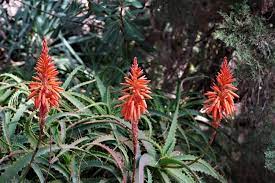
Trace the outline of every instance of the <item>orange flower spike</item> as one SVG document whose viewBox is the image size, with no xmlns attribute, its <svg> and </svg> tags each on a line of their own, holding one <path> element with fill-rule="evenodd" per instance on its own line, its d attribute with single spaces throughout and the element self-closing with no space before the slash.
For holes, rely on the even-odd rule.
<svg viewBox="0 0 275 183">
<path fill-rule="evenodd" d="M 239 96 L 235 93 L 233 92 L 237 90 L 237 88 L 232 84 L 235 80 L 235 79 L 228 65 L 227 59 L 228 58 L 224 57 L 224 60 L 221 66 L 221 67 L 220 71 L 216 77 L 217 83 L 218 84 L 214 83 L 211 88 L 212 90 L 205 93 L 205 95 L 208 99 L 204 102 L 204 109 L 208 114 L 212 116 L 213 120 L 213 127 L 217 128 L 219 126 L 220 122 L 223 117 L 227 117 L 233 114 L 235 110 L 234 103 L 234 98 L 239 98 Z"/>
<path fill-rule="evenodd" d="M 125 77 L 125 82 L 120 84 L 124 86 L 124 88 L 122 91 L 122 95 L 118 100 L 122 101 L 122 104 L 118 105 L 122 107 L 121 113 L 125 120 L 126 120 L 130 121 L 132 125 L 133 143 L 133 150 L 134 154 L 133 165 L 133 171 L 132 182 L 135 182 L 135 175 L 138 145 L 138 122 L 140 119 L 142 114 L 143 114 L 148 111 L 147 110 L 147 105 L 145 100 L 147 99 L 151 99 L 151 95 L 150 97 L 151 92 L 149 86 L 148 88 L 148 83 L 150 82 L 143 74 L 143 73 L 142 69 L 138 67 L 138 64 L 137 59 L 135 56 L 132 66 L 130 70 L 129 76 Z"/>
<path fill-rule="evenodd" d="M 35 108 L 39 110 L 39 114 L 40 122 L 43 124 L 39 124 L 43 127 L 44 125 L 44 121 L 47 114 L 52 107 L 58 107 L 59 105 L 60 94 L 63 90 L 60 86 L 61 82 L 59 81 L 57 77 L 58 73 L 53 62 L 51 58 L 48 54 L 48 51 L 47 42 L 45 38 L 43 40 L 42 49 L 40 57 L 39 57 L 35 68 L 36 72 L 36 76 L 32 78 L 34 79 L 33 80 L 29 85 L 29 86 L 31 93 L 29 96 L 29 99 L 34 98 L 34 104 Z"/>
<path fill-rule="evenodd" d="M 135 57 L 128 77 L 125 77 L 125 82 L 120 84 L 124 86 L 124 88 L 122 91 L 123 96 L 118 99 L 124 103 L 121 104 L 122 108 L 121 113 L 125 120 L 127 120 L 131 122 L 138 122 L 138 121 L 143 113 L 144 114 L 147 110 L 147 105 L 145 100 L 147 99 L 151 99 L 150 93 L 151 93 L 150 89 L 147 84 L 150 82 L 143 74 L 143 73 L 142 69 L 138 67 L 137 58 Z"/>
</svg>

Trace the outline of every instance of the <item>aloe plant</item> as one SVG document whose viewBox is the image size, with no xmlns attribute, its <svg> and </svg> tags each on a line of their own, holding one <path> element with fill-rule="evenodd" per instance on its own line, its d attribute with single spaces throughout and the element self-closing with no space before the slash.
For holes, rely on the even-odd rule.
<svg viewBox="0 0 275 183">
<path fill-rule="evenodd" d="M 130 181 L 132 167 L 133 147 L 131 143 L 131 125 L 120 117 L 119 110 L 113 107 L 117 104 L 116 95 L 110 93 L 111 88 L 107 87 L 97 78 L 92 82 L 74 84 L 78 74 L 86 72 L 81 68 L 77 67 L 65 80 L 63 86 L 62 98 L 59 109 L 52 110 L 46 120 L 45 134 L 34 160 L 31 164 L 31 170 L 26 176 L 26 180 L 38 181 L 42 182 L 55 180 L 71 182 L 88 181 L 97 181 L 95 180 L 122 182 Z M 143 122 L 139 132 L 138 161 L 136 172 L 136 182 L 151 182 L 155 181 L 170 182 L 201 182 L 201 173 L 209 175 L 222 182 L 226 182 L 222 176 L 208 163 L 201 159 L 191 164 L 197 157 L 196 155 L 182 153 L 178 154 L 175 148 L 179 143 L 178 139 L 181 134 L 182 126 L 178 124 L 179 119 L 185 115 L 181 108 L 181 94 L 178 88 L 176 106 L 173 116 L 164 114 L 170 123 L 167 137 L 164 143 L 155 137 L 157 132 L 153 127 L 161 112 L 156 111 L 142 117 Z M 39 127 L 37 113 L 32 108 L 33 102 L 27 99 L 29 92 L 27 82 L 12 74 L 1 74 L 0 79 L 0 92 L 8 94 L 3 95 L 1 102 L 1 134 L 0 138 L 1 150 L 1 171 L 0 182 L 6 182 L 10 180 L 18 181 L 24 168 L 30 163 L 31 156 L 37 143 Z M 98 91 L 98 97 L 93 97 L 84 93 L 77 92 L 89 86 Z"/>
</svg>

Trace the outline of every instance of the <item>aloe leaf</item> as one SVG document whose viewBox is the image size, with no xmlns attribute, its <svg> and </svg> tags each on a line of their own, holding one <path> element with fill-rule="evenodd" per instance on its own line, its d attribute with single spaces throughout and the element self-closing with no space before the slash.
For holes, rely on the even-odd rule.
<svg viewBox="0 0 275 183">
<path fill-rule="evenodd" d="M 86 171 L 94 167 L 99 168 L 106 170 L 115 176 L 118 181 L 121 181 L 121 178 L 119 173 L 116 167 L 111 165 L 111 164 L 104 163 L 103 161 L 97 160 L 87 160 L 89 161 L 84 161 L 81 165 L 81 171 Z"/>
<path fill-rule="evenodd" d="M 176 142 L 176 134 L 178 118 L 179 106 L 180 103 L 181 85 L 178 85 L 177 88 L 177 100 L 176 109 L 173 118 L 168 134 L 167 138 L 165 142 L 165 144 L 163 148 L 162 153 L 164 155 L 169 155 L 174 149 Z"/>
<path fill-rule="evenodd" d="M 78 162 L 76 160 L 74 155 L 71 159 L 70 169 L 71 175 L 71 177 L 72 183 L 76 183 L 80 182 L 80 174 L 78 166 Z"/>
<path fill-rule="evenodd" d="M 150 170 L 150 169 L 147 168 L 147 183 L 153 183 L 153 179 L 152 174 Z"/>
<path fill-rule="evenodd" d="M 9 132 L 11 139 L 15 134 L 15 130 L 20 119 L 24 114 L 27 110 L 29 106 L 29 105 L 22 104 L 20 105 L 19 106 L 19 107 L 11 120 L 10 124 L 9 125 Z"/>
<path fill-rule="evenodd" d="M 115 151 L 109 147 L 101 143 L 95 142 L 95 141 L 91 143 L 90 144 L 89 148 L 93 147 L 94 146 L 98 146 L 107 151 L 112 157 L 115 161 L 117 166 L 120 170 L 123 176 L 122 181 L 122 182 L 126 183 L 126 173 L 124 171 L 124 164 L 123 159 L 119 156 L 118 152 Z"/>
<path fill-rule="evenodd" d="M 181 169 L 177 169 L 167 168 L 165 169 L 168 174 L 175 180 L 179 183 L 194 183 L 196 182 L 192 179 L 193 178 L 187 175 L 188 174 L 183 173 Z"/>
<path fill-rule="evenodd" d="M 106 102 L 106 97 L 107 89 L 103 82 L 98 76 L 99 75 L 95 75 L 95 77 L 98 89 L 99 89 L 100 95 L 103 102 Z"/>
<path fill-rule="evenodd" d="M 38 177 L 40 182 L 44 182 L 45 179 L 42 172 L 40 168 L 36 163 L 32 163 L 32 165 L 31 166 L 34 171 Z"/>
<path fill-rule="evenodd" d="M 84 62 L 83 61 L 78 55 L 67 41 L 62 34 L 59 34 L 59 37 L 69 51 L 75 58 L 78 62 L 80 65 L 84 65 Z"/>
<path fill-rule="evenodd" d="M 5 101 L 11 96 L 14 91 L 11 89 L 6 89 L 10 87 L 1 87 L 0 91 L 1 89 L 6 91 L 2 94 L 1 94 L 0 98 L 0 102 L 4 102 Z"/>
<path fill-rule="evenodd" d="M 204 174 L 209 175 L 215 178 L 222 183 L 226 183 L 227 182 L 224 178 L 224 177 L 219 174 L 211 165 L 202 159 L 197 159 L 198 157 L 191 155 L 184 155 L 175 157 L 176 158 L 179 160 L 183 161 L 187 161 L 191 162 L 196 160 L 198 160 L 190 165 L 189 166 L 192 171 L 204 173 Z"/>
<path fill-rule="evenodd" d="M 3 120 L 1 124 L 3 125 L 1 126 L 2 128 L 3 135 L 5 139 L 5 141 L 8 146 L 11 152 L 11 145 L 10 136 L 8 128 L 8 124 L 10 123 L 11 117 L 11 113 L 9 112 L 3 112 L 3 110 L 0 114 L 2 119 Z"/>
<path fill-rule="evenodd" d="M 29 152 L 19 158 L 5 169 L 5 171 L 1 174 L 0 178 L 0 182 L 10 182 L 11 179 L 19 180 L 19 176 L 18 172 L 20 171 L 27 166 L 30 161 L 33 154 L 32 150 L 31 152 Z M 53 146 L 51 147 L 43 147 L 39 149 L 36 155 L 36 157 L 38 157 L 47 153 L 56 151 L 60 149 L 61 148 L 57 146 Z"/>
<path fill-rule="evenodd" d="M 169 177 L 165 172 L 161 171 L 160 174 L 163 181 L 161 182 L 166 183 L 172 183 L 170 178 Z"/>
<path fill-rule="evenodd" d="M 67 181 L 69 181 L 70 177 L 70 172 L 68 168 L 63 164 L 59 162 L 52 164 L 51 165 L 51 169 L 53 169 L 60 173 L 64 178 L 66 178 Z M 38 157 L 40 158 L 35 158 L 37 159 L 36 162 L 40 164 L 44 165 L 48 167 L 49 165 L 49 160 L 46 158 Z"/>
<path fill-rule="evenodd" d="M 140 158 L 138 162 L 139 163 L 137 171 L 139 171 L 136 174 L 136 178 L 137 182 L 142 183 L 144 183 L 144 176 L 145 168 L 146 166 L 150 166 L 153 167 L 157 165 L 157 163 L 153 157 L 148 154 L 143 154 Z"/>
<path fill-rule="evenodd" d="M 77 97 L 72 96 L 70 92 L 62 92 L 62 96 L 72 103 L 79 111 L 86 112 L 90 112 L 90 110 L 86 108 L 85 107 L 85 106 L 81 101 L 76 98 Z"/>
<path fill-rule="evenodd" d="M 82 67 L 83 66 L 79 66 L 77 67 L 70 73 L 68 77 L 65 81 L 62 86 L 63 89 L 66 90 L 72 80 L 74 76 Z"/>
<path fill-rule="evenodd" d="M 72 96 L 76 97 L 91 104 L 91 105 L 86 106 L 83 108 L 79 110 L 83 111 L 87 111 L 87 108 L 88 110 L 90 106 L 93 105 L 100 114 L 104 114 L 108 113 L 101 107 L 102 104 L 104 105 L 108 105 L 106 103 L 103 104 L 104 103 L 102 102 L 98 102 L 96 103 L 95 101 L 88 97 L 82 94 L 74 92 L 69 92 Z"/>
<path fill-rule="evenodd" d="M 9 73 L 3 73 L 5 74 L 1 74 L 0 77 L 7 77 L 11 78 L 18 83 L 21 83 L 22 81 L 22 79 L 17 76 L 14 75 Z"/>
<path fill-rule="evenodd" d="M 88 85 L 96 81 L 97 80 L 88 80 L 90 81 L 86 81 L 78 84 L 70 88 L 68 91 L 73 91 L 77 89 L 86 85 Z"/>
<path fill-rule="evenodd" d="M 71 117 L 80 118 L 80 115 L 76 113 L 66 112 L 62 112 L 60 113 L 59 113 L 52 115 L 48 117 L 47 117 L 46 121 L 46 125 L 49 126 L 56 120 L 60 119 L 58 118 L 67 117 Z"/>
</svg>

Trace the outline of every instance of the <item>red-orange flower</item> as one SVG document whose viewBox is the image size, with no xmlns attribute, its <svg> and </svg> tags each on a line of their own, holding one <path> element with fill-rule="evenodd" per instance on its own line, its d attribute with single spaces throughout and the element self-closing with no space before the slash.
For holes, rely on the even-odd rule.
<svg viewBox="0 0 275 183">
<path fill-rule="evenodd" d="M 48 54 L 48 50 L 47 43 L 46 39 L 44 37 L 43 41 L 41 54 L 38 60 L 35 68 L 36 72 L 36 76 L 32 78 L 34 79 L 33 80 L 29 85 L 29 86 L 31 93 L 28 98 L 34 98 L 34 104 L 35 108 L 39 110 L 39 117 L 41 121 L 44 121 L 47 114 L 52 107 L 58 107 L 59 105 L 60 94 L 59 93 L 64 90 L 58 86 L 62 83 L 57 78 L 58 73 L 53 62 L 51 58 Z"/>
<path fill-rule="evenodd" d="M 227 117 L 233 114 L 235 110 L 234 103 L 234 98 L 238 98 L 239 96 L 235 93 L 233 92 L 237 90 L 237 88 L 232 84 L 235 80 L 235 79 L 228 65 L 227 59 L 228 58 L 224 57 L 224 60 L 221 66 L 221 67 L 220 71 L 216 77 L 217 83 L 213 83 L 212 88 L 211 86 L 212 91 L 209 91 L 205 93 L 206 97 L 208 98 L 204 103 L 204 109 L 208 114 L 212 116 L 213 120 L 213 124 L 212 122 L 213 127 L 217 128 L 219 126 L 220 122 L 223 117 Z"/>
<path fill-rule="evenodd" d="M 123 101 L 121 113 L 125 120 L 127 120 L 131 122 L 138 122 L 138 121 L 143 113 L 144 114 L 147 110 L 147 105 L 145 99 L 149 99 L 151 98 L 149 94 L 151 93 L 150 89 L 147 84 L 150 82 L 143 74 L 143 73 L 142 69 L 138 67 L 137 58 L 135 57 L 128 77 L 125 77 L 125 82 L 121 84 L 125 87 L 122 91 L 123 96 L 118 99 L 122 101 Z"/>
</svg>

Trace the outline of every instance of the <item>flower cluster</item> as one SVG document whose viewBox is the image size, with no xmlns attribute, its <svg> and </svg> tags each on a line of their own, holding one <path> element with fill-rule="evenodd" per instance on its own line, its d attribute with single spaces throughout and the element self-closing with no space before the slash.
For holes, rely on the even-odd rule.
<svg viewBox="0 0 275 183">
<path fill-rule="evenodd" d="M 138 121 L 143 113 L 144 114 L 147 110 L 147 105 L 145 99 L 151 99 L 150 93 L 151 93 L 150 89 L 147 84 L 150 82 L 143 74 L 143 73 L 142 69 L 138 67 L 137 58 L 135 57 L 130 71 L 129 76 L 125 77 L 125 82 L 121 84 L 125 87 L 122 91 L 123 96 L 118 99 L 121 101 L 123 101 L 121 113 L 125 120 L 127 120 L 131 122 L 138 122 Z"/>
<path fill-rule="evenodd" d="M 216 79 L 217 83 L 213 83 L 211 87 L 212 91 L 209 91 L 205 93 L 206 97 L 208 98 L 204 103 L 204 110 L 205 110 L 207 114 L 211 115 L 213 119 L 213 124 L 212 122 L 213 127 L 217 128 L 220 124 L 220 122 L 223 117 L 227 117 L 233 114 L 235 110 L 234 103 L 234 98 L 238 98 L 239 97 L 234 91 L 238 90 L 237 89 L 232 83 L 236 80 L 235 79 L 228 65 L 227 59 L 225 56 L 223 63 L 222 63 L 220 71 L 216 77 Z"/>
<path fill-rule="evenodd" d="M 34 98 L 34 102 L 35 108 L 39 110 L 39 116 L 40 120 L 44 121 L 47 114 L 52 107 L 59 107 L 60 92 L 64 90 L 60 87 L 61 82 L 59 81 L 57 77 L 58 73 L 53 62 L 51 58 L 48 54 L 48 50 L 47 43 L 46 39 L 43 39 L 42 49 L 41 54 L 38 60 L 35 68 L 36 72 L 36 76 L 32 78 L 34 79 L 33 80 L 29 85 L 29 86 L 31 93 L 29 96 L 29 99 Z M 39 124 L 42 125 L 43 127 L 43 124 Z"/>
</svg>

